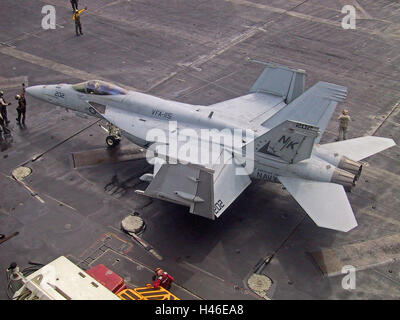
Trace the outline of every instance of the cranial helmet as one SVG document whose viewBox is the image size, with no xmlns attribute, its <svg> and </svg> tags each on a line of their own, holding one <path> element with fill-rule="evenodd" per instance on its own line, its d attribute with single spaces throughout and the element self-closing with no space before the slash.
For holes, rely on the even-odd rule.
<svg viewBox="0 0 400 320">
<path fill-rule="evenodd" d="M 160 268 L 156 268 L 155 271 L 156 274 L 159 274 L 163 272 L 164 271 Z"/>
</svg>

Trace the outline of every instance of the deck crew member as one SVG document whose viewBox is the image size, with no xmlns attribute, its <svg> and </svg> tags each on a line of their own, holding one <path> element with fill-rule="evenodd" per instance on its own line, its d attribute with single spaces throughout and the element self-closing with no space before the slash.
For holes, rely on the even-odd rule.
<svg viewBox="0 0 400 320">
<path fill-rule="evenodd" d="M 346 136 L 347 134 L 349 125 L 351 118 L 350 118 L 348 110 L 344 109 L 342 113 L 338 118 L 339 124 L 339 135 L 337 141 L 344 140 L 348 139 L 347 138 Z"/>
<path fill-rule="evenodd" d="M 156 268 L 155 271 L 155 276 L 152 278 L 154 279 L 153 283 L 153 287 L 157 289 L 160 287 L 162 287 L 167 290 L 169 290 L 171 287 L 172 282 L 174 282 L 174 278 L 166 272 L 160 268 Z"/>
<path fill-rule="evenodd" d="M 78 0 L 70 0 L 73 12 L 76 12 L 74 11 L 78 10 Z"/>
<path fill-rule="evenodd" d="M 17 112 L 18 115 L 16 120 L 19 125 L 21 125 L 21 119 L 24 126 L 25 122 L 26 105 L 26 101 L 24 95 L 16 95 L 15 98 L 18 102 L 18 107 L 16 108 Z M 22 115 L 22 120 L 21 118 Z"/>
<path fill-rule="evenodd" d="M 84 8 L 84 9 L 77 11 L 79 10 L 75 10 L 73 17 L 73 19 L 75 22 L 75 26 L 76 34 L 77 36 L 82 35 L 83 35 L 81 22 L 80 20 L 80 16 L 86 9 L 87 11 L 87 7 Z M 79 29 L 79 34 L 78 32 Z"/>
<path fill-rule="evenodd" d="M 22 83 L 22 91 L 20 95 L 17 94 L 15 97 L 18 103 L 18 105 L 16 109 L 17 111 L 17 118 L 16 120 L 19 125 L 21 124 L 21 114 L 22 116 L 22 123 L 24 126 L 25 122 L 26 105 L 25 94 L 25 83 Z"/>
<path fill-rule="evenodd" d="M 0 111 L 0 139 L 2 138 L 1 135 L 1 134 L 4 130 L 4 134 L 9 134 L 10 132 L 10 131 L 6 126 L 5 122 L 1 113 Z"/>
<path fill-rule="evenodd" d="M 7 117 L 7 106 L 11 105 L 11 103 L 6 103 L 3 96 L 4 95 L 3 91 L 0 91 L 0 99 L 1 115 L 5 125 L 6 125 L 10 122 Z"/>
</svg>

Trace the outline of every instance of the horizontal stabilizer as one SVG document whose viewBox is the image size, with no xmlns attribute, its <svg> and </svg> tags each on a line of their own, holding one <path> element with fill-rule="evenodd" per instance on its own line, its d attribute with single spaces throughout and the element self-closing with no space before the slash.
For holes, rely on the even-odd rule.
<svg viewBox="0 0 400 320">
<path fill-rule="evenodd" d="M 318 226 L 345 232 L 347 232 L 357 226 L 357 222 L 345 192 L 343 186 L 337 184 L 322 182 L 314 182 L 298 178 L 286 177 L 279 177 L 279 179 L 283 185 L 305 211 Z"/>
<path fill-rule="evenodd" d="M 377 137 L 370 136 L 366 136 L 353 139 L 330 143 L 322 145 L 319 147 L 327 151 L 336 152 L 341 155 L 345 156 L 353 160 L 358 161 L 396 145 L 393 139 Z"/>
</svg>

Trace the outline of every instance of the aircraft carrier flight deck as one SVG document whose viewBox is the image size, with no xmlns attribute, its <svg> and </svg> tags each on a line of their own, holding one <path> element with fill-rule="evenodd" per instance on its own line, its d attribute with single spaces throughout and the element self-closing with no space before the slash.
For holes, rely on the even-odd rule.
<svg viewBox="0 0 400 320">
<path fill-rule="evenodd" d="M 76 36 L 70 0 L 2 0 L 0 5 L 0 87 L 8 103 L 9 135 L 0 141 L 0 234 L 12 237 L 0 244 L 0 269 L 5 270 L 14 260 L 21 268 L 31 262 L 46 264 L 61 256 L 66 257 L 84 270 L 102 263 L 124 278 L 125 282 L 136 287 L 150 283 L 155 268 L 160 266 L 176 278 L 171 291 L 181 299 L 251 300 L 314 299 L 400 299 L 400 3 L 387 0 L 322 0 L 268 0 L 216 0 L 204 1 L 168 0 L 79 0 L 79 8 L 88 7 L 81 17 L 83 35 Z M 348 88 L 347 97 L 337 107 L 321 139 L 320 144 L 334 142 L 338 134 L 338 118 L 344 108 L 352 116 L 347 139 L 365 136 L 392 138 L 397 145 L 365 159 L 362 174 L 355 188 L 347 195 L 359 225 L 347 233 L 318 227 L 281 184 L 254 181 L 219 218 L 212 220 L 191 214 L 187 207 L 140 195 L 135 190 L 144 190 L 148 184 L 138 178 L 154 169 L 144 158 L 136 157 L 142 150 L 123 136 L 120 145 L 112 150 L 106 146 L 106 121 L 50 104 L 26 95 L 27 104 L 25 126 L 18 126 L 15 95 L 21 91 L 21 85 L 76 84 L 95 79 L 114 84 L 122 88 L 188 104 L 210 105 L 246 94 L 263 71 L 264 61 L 306 71 L 306 90 L 321 80 Z M 121 229 L 121 220 L 135 214 L 143 220 L 144 226 L 135 239 Z M 355 29 L 343 27 L 343 5 L 354 6 L 357 16 Z M 52 5 L 56 11 L 55 28 L 44 29 L 42 7 Z M 356 287 L 347 289 L 344 282 L 349 266 L 356 270 Z M 6 279 L 1 275 L 0 287 L 6 289 Z M 7 299 L 6 291 L 0 288 L 0 299 Z M 265 280 L 254 283 L 254 275 Z"/>
</svg>

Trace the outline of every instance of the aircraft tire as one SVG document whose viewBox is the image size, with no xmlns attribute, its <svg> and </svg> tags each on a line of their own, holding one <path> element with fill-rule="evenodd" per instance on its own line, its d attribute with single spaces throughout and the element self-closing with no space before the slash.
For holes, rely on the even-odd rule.
<svg viewBox="0 0 400 320">
<path fill-rule="evenodd" d="M 116 137 L 111 136 L 107 136 L 106 141 L 107 146 L 110 147 L 116 147 L 114 146 L 118 145 L 119 140 L 118 142 L 117 139 L 114 138 Z"/>
</svg>

